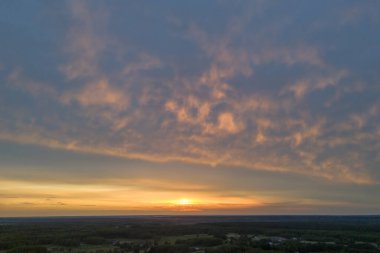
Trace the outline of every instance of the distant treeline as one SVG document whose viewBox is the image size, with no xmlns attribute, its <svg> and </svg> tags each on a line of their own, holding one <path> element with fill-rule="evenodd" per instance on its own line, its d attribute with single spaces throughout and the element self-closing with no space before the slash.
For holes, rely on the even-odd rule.
<svg viewBox="0 0 380 253">
<path fill-rule="evenodd" d="M 153 222 L 133 223 L 121 219 L 108 222 L 69 221 L 61 222 L 36 222 L 12 223 L 0 225 L 0 249 L 10 253 L 25 252 L 33 252 L 40 253 L 47 252 L 46 245 L 55 245 L 59 247 L 77 247 L 82 244 L 91 245 L 110 245 L 114 243 L 115 238 L 125 238 L 147 240 L 156 242 L 164 236 L 171 236 L 205 234 L 210 235 L 210 238 L 201 238 L 181 239 L 172 244 L 159 245 L 155 243 L 151 245 L 144 245 L 144 249 L 150 253 L 165 252 L 191 252 L 194 247 L 200 247 L 207 253 L 250 252 L 254 249 L 259 249 L 263 251 L 277 250 L 281 252 L 346 252 L 353 253 L 358 252 L 362 253 L 379 252 L 375 245 L 380 245 L 380 220 L 361 222 L 356 220 L 320 221 L 246 222 L 229 222 L 186 224 L 177 224 L 173 222 Z M 289 240 L 274 245 L 266 239 L 253 241 L 247 237 L 255 235 L 283 237 Z M 231 240 L 227 243 L 228 239 L 226 235 L 230 233 L 235 233 L 241 235 L 239 239 Z M 116 244 L 122 250 L 133 250 L 135 246 Z M 314 242 L 308 244 L 301 241 L 309 241 Z"/>
</svg>

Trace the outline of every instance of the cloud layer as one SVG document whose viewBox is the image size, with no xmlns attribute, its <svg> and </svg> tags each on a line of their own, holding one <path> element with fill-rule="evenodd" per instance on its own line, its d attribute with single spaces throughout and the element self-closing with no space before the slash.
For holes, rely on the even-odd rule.
<svg viewBox="0 0 380 253">
<path fill-rule="evenodd" d="M 380 87 L 378 69 L 380 65 L 380 37 L 377 31 L 379 20 L 376 10 L 380 5 L 373 1 L 347 1 L 304 3 L 295 0 L 286 3 L 248 2 L 210 2 L 201 6 L 166 2 L 161 6 L 145 6 L 134 3 L 107 3 L 99 1 L 73 1 L 63 3 L 35 4 L 30 7 L 32 13 L 16 20 L 9 17 L 1 17 L 1 25 L 8 48 L 0 50 L 0 107 L 0 139 L 64 149 L 159 162 L 176 161 L 196 164 L 300 174 L 338 182 L 361 184 L 378 184 L 380 177 L 378 170 L 380 146 Z M 205 20 L 204 13 L 212 16 Z M 11 10 L 16 7 L 8 3 Z"/>
</svg>

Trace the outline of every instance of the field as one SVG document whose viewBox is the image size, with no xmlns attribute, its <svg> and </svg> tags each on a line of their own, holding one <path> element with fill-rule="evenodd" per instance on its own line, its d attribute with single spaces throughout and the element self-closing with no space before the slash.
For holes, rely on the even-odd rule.
<svg viewBox="0 0 380 253">
<path fill-rule="evenodd" d="M 44 253 L 48 252 L 57 253 L 61 252 L 84 253 L 238 253 L 305 253 L 309 252 L 322 253 L 371 253 L 380 252 L 380 217 L 375 216 L 351 217 L 306 217 L 302 216 L 284 217 L 218 217 L 214 216 L 206 217 L 147 217 L 114 217 L 64 218 L 14 219 L 0 220 L 0 253 Z"/>
<path fill-rule="evenodd" d="M 161 237 L 159 242 L 160 246 L 162 244 L 168 243 L 171 244 L 175 244 L 176 241 L 181 240 L 186 240 L 200 238 L 213 238 L 213 236 L 212 235 L 202 234 L 194 234 L 192 235 L 188 235 L 170 236 L 165 236 Z"/>
</svg>

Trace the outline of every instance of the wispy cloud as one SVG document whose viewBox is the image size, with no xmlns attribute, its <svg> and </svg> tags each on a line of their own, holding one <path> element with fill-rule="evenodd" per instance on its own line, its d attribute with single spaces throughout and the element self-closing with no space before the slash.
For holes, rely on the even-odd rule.
<svg viewBox="0 0 380 253">
<path fill-rule="evenodd" d="M 341 51 L 359 50 L 366 45 L 358 41 L 343 45 L 339 38 L 325 35 L 337 33 L 347 37 L 356 31 L 354 25 L 370 10 L 365 7 L 343 13 L 338 9 L 344 29 L 331 28 L 320 20 L 310 20 L 295 12 L 290 13 L 279 11 L 278 16 L 281 23 L 268 19 L 266 13 L 276 13 L 276 4 L 256 3 L 246 7 L 242 2 L 237 9 L 220 18 L 216 29 L 212 29 L 195 14 L 190 21 L 179 14 L 169 22 L 158 13 L 141 12 L 156 21 L 148 24 L 141 18 L 125 17 L 111 4 L 108 9 L 86 1 L 73 1 L 66 6 L 67 22 L 61 35 L 65 39 L 59 42 L 60 50 L 52 56 L 56 74 L 46 78 L 43 66 L 36 66 L 36 71 L 28 70 L 21 61 L 17 66 L 5 66 L 3 72 L 7 74 L 3 81 L 8 84 L 1 88 L 3 99 L 0 123 L 0 139 L 42 145 L 47 147 L 159 162 L 175 161 L 216 166 L 242 167 L 248 169 L 300 174 L 343 183 L 378 184 L 377 168 L 380 134 L 378 126 L 379 91 L 373 88 L 380 80 L 375 68 L 362 69 L 360 64 L 351 61 L 347 63 L 340 59 Z M 370 54 L 357 59 L 369 65 L 378 66 Z M 292 30 L 309 30 L 305 36 Z M 365 20 L 368 24 L 377 24 L 375 19 Z M 372 54 L 377 55 L 377 47 L 372 45 Z M 13 102 L 12 107 L 4 107 Z"/>
</svg>

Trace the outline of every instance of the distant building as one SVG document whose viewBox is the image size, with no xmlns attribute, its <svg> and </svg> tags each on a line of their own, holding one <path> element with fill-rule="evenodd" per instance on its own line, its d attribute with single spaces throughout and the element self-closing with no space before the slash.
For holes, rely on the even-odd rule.
<svg viewBox="0 0 380 253">
<path fill-rule="evenodd" d="M 226 236 L 228 240 L 235 239 L 239 239 L 241 236 L 239 234 L 235 233 L 229 233 L 227 234 L 226 235 Z"/>
<path fill-rule="evenodd" d="M 267 240 L 274 243 L 280 243 L 286 241 L 287 239 L 282 237 L 274 236 L 254 236 L 250 238 L 254 241 Z"/>
</svg>

